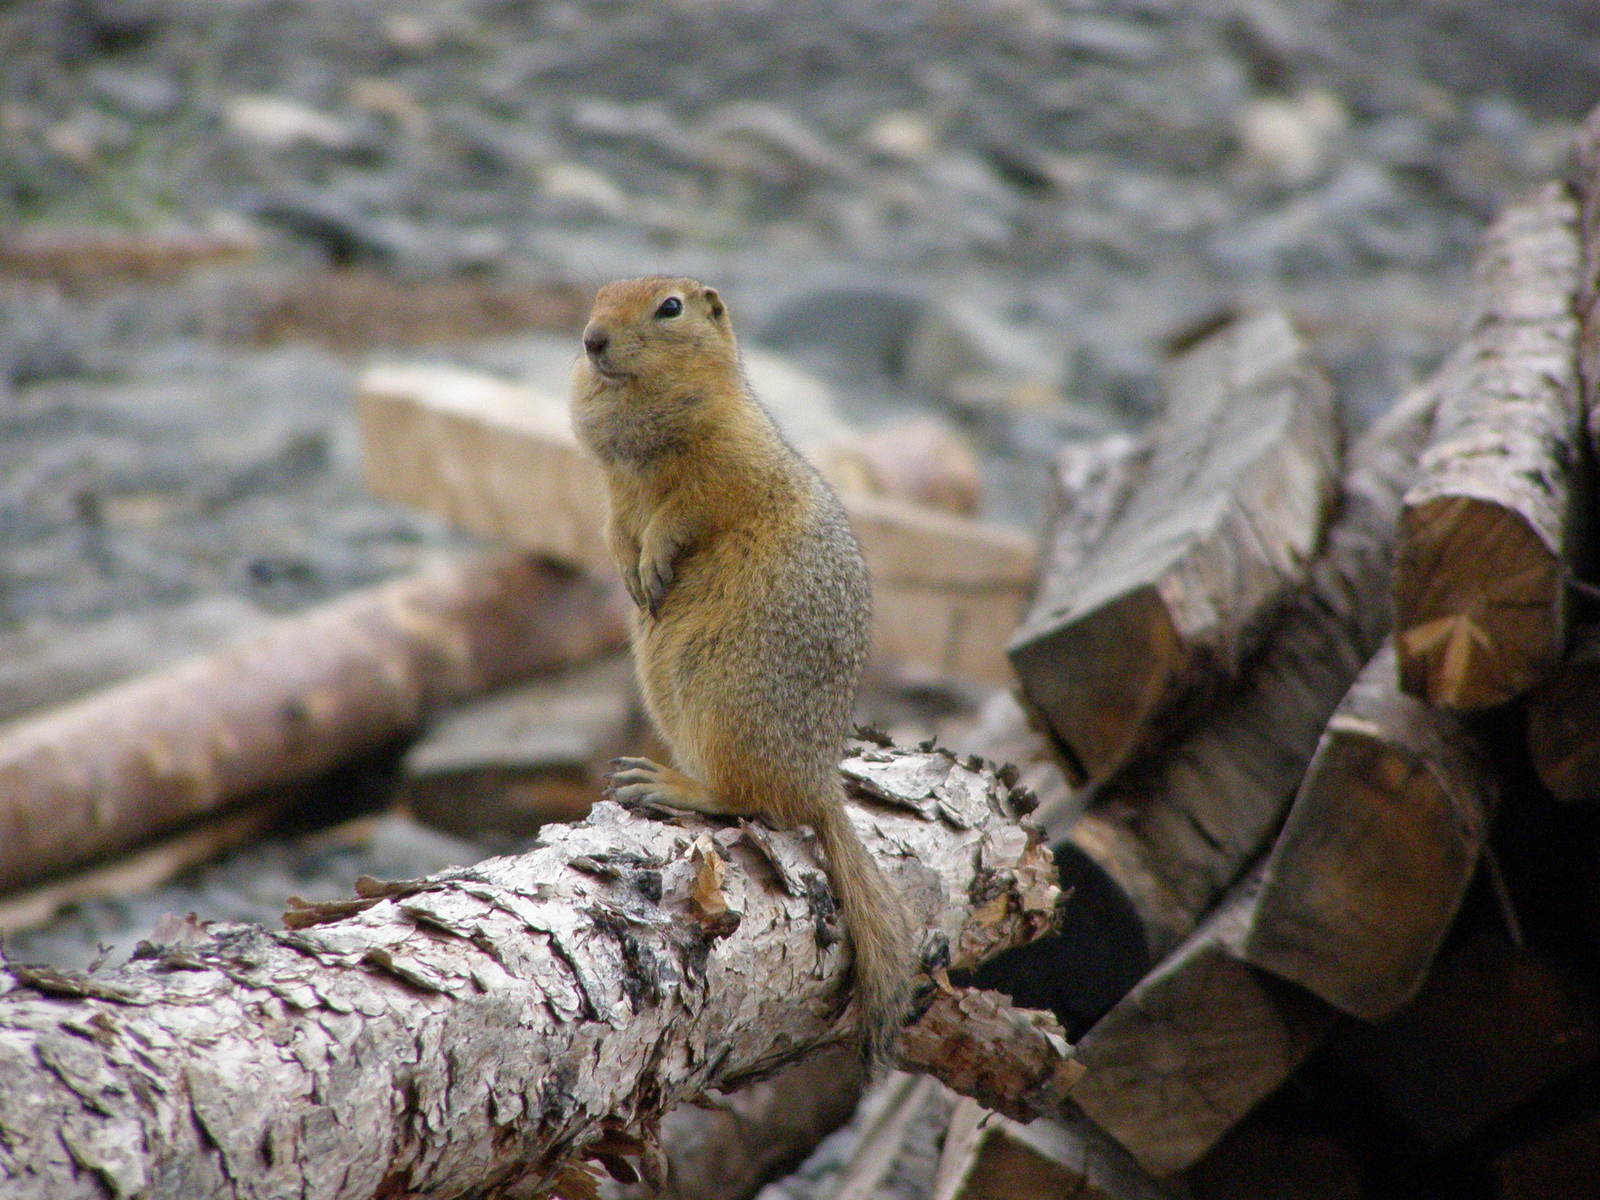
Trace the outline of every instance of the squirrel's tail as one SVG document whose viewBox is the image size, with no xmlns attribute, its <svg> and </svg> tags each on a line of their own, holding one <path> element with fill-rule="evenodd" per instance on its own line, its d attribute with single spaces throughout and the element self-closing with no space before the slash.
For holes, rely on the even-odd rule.
<svg viewBox="0 0 1600 1200">
<path fill-rule="evenodd" d="M 827 860 L 827 871 L 853 950 L 854 989 L 860 1014 L 863 1057 L 871 1064 L 888 1064 L 909 1008 L 917 951 L 910 914 L 905 902 L 861 842 L 850 822 L 842 798 L 821 807 L 825 814 L 816 830 Z"/>
</svg>

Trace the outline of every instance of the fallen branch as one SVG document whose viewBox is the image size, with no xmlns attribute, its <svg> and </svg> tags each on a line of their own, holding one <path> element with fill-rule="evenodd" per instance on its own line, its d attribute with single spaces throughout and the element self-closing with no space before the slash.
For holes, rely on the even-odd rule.
<svg viewBox="0 0 1600 1200">
<path fill-rule="evenodd" d="M 540 669 L 561 665 L 619 644 L 625 636 L 621 612 L 604 585 L 518 553 L 496 553 L 452 564 L 361 593 L 280 623 L 257 637 L 0 728 L 0 891 L 93 859 L 221 809 L 258 789 L 317 773 L 411 731 L 434 708 Z"/>
<path fill-rule="evenodd" d="M 188 1200 L 285 1192 L 313 1198 L 411 1194 L 531 1196 L 550 1188 L 591 1195 L 585 1156 L 624 1176 L 659 1171 L 658 1120 L 676 1103 L 763 1076 L 852 1032 L 845 944 L 839 941 L 823 872 L 802 835 L 693 819 L 652 820 L 600 803 L 585 823 L 552 828 L 534 851 L 411 882 L 363 881 L 354 900 L 293 908 L 287 933 L 232 925 L 144 949 L 128 967 L 91 974 L 13 965 L 0 973 L 0 1174 L 8 1200 L 180 1194 Z M 844 764 L 850 788 L 879 802 L 851 809 L 858 829 L 928 926 L 923 960 L 963 966 L 1043 929 L 1054 912 L 1053 864 L 1035 835 L 1018 826 L 1005 782 L 942 754 L 870 750 Z M 1028 1087 L 1046 1105 L 1059 1103 L 1064 1089 Z"/>
</svg>

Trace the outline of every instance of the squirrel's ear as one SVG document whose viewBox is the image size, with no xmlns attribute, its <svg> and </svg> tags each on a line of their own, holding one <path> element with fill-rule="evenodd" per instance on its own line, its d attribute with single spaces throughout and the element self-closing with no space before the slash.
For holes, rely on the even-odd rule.
<svg viewBox="0 0 1600 1200">
<path fill-rule="evenodd" d="M 704 288 L 704 298 L 707 302 L 710 314 L 713 319 L 721 319 L 725 313 L 725 306 L 716 288 Z"/>
</svg>

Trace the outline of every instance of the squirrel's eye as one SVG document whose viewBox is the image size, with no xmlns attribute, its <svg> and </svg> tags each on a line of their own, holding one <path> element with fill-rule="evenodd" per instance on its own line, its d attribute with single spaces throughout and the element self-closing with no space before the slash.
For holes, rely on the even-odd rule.
<svg viewBox="0 0 1600 1200">
<path fill-rule="evenodd" d="M 658 318 L 671 318 L 680 315 L 683 310 L 683 304 L 680 298 L 673 296 L 668 296 L 658 307 L 654 315 Z"/>
</svg>

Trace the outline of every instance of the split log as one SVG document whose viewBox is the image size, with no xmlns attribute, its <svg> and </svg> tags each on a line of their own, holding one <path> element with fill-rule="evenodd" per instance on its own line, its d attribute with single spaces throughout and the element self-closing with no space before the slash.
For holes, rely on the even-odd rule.
<svg viewBox="0 0 1600 1200">
<path fill-rule="evenodd" d="M 1477 268 L 1465 342 L 1447 363 L 1433 436 L 1402 512 L 1394 584 L 1397 646 L 1403 687 L 1432 703 L 1466 710 L 1491 707 L 1519 695 L 1555 667 L 1563 648 L 1566 621 L 1565 580 L 1573 549 L 1571 533 L 1583 422 L 1578 388 L 1576 299 L 1580 270 L 1576 207 L 1564 187 L 1549 185 L 1506 210 L 1490 229 Z"/>
<path fill-rule="evenodd" d="M 1105 778 L 1193 715 L 1236 676 L 1288 596 L 1303 582 L 1335 496 L 1340 437 L 1330 386 L 1283 315 L 1271 312 L 1230 326 L 1175 362 L 1168 373 L 1168 410 L 1150 435 L 1151 453 L 1141 483 L 1090 553 L 1074 569 L 1044 578 L 1037 603 L 1006 650 L 1026 696 L 1045 716 L 1079 782 Z"/>
<path fill-rule="evenodd" d="M 1329 722 L 1285 824 L 1267 860 L 1262 891 L 1244 939 L 1245 960 L 1304 987 L 1340 1010 L 1373 1022 L 1386 1016 L 1417 994 L 1472 880 L 1499 788 L 1472 733 L 1448 710 L 1434 708 L 1400 691 L 1392 642 L 1370 661 Z"/>
<path fill-rule="evenodd" d="M 1589 626 L 1574 634 L 1567 655 L 1554 673 L 1531 691 L 1526 698 L 1528 747 L 1534 768 L 1546 788 L 1559 799 L 1569 801 L 1600 801 L 1600 627 Z"/>
<path fill-rule="evenodd" d="M 1240 960 L 1241 943 L 1258 899 L 1259 877 L 1245 881 L 1191 937 L 1164 960 L 1080 1039 L 1076 1053 L 1086 1072 L 1073 1091 L 1071 1102 L 1117 1139 L 1145 1169 L 1159 1178 L 1193 1165 L 1254 1106 L 1284 1082 L 1333 1024 L 1334 1013 L 1318 1000 Z"/>
<path fill-rule="evenodd" d="M 868 1098 L 872 1114 L 864 1124 L 849 1156 L 827 1190 L 828 1200 L 871 1200 L 880 1195 L 880 1186 L 905 1151 L 914 1126 L 921 1121 L 937 1121 L 941 1113 L 929 1113 L 929 1104 L 945 1104 L 948 1093 L 929 1077 L 896 1073 L 883 1081 Z"/>
<path fill-rule="evenodd" d="M 622 598 L 596 582 L 519 554 L 500 553 L 451 564 L 354 595 L 309 613 L 283 620 L 257 637 L 16 722 L 0 732 L 0 890 L 128 846 L 238 801 L 257 789 L 316 773 L 404 735 L 434 708 L 526 674 L 573 661 L 623 642 Z"/>
<path fill-rule="evenodd" d="M 1433 1149 L 1458 1144 L 1555 1082 L 1595 1062 L 1600 1053 L 1600 1027 L 1596 1020 L 1592 988 L 1536 951 L 1516 946 L 1494 934 L 1472 932 L 1445 949 L 1418 998 L 1381 1024 L 1343 1023 L 1320 1057 L 1335 1074 L 1355 1080 L 1375 1093 L 1381 1105 Z"/>
<path fill-rule="evenodd" d="M 1286 612 L 1238 689 L 1213 709 L 1202 728 L 1109 783 L 1068 836 L 1115 879 L 1140 915 L 1152 955 L 1164 955 L 1186 936 L 1264 846 L 1281 822 L 1329 716 L 1390 629 L 1388 609 L 1380 600 L 1392 570 L 1394 520 L 1431 420 L 1436 394 L 1432 383 L 1412 391 L 1362 436 L 1351 452 L 1337 519 L 1330 527 L 1324 551 L 1313 565 L 1309 585 Z"/>
<path fill-rule="evenodd" d="M 726 1094 L 715 1094 L 671 1110 L 662 1121 L 660 1138 L 665 1160 L 665 1179 L 655 1188 L 640 1180 L 630 1184 L 609 1183 L 603 1194 L 610 1200 L 748 1200 L 762 1185 L 791 1171 L 828 1135 L 847 1121 L 858 1104 L 867 1073 L 852 1048 L 840 1047 L 818 1052 L 774 1076 Z"/>
<path fill-rule="evenodd" d="M 288 932 L 221 926 L 143 950 L 126 968 L 88 973 L 10 965 L 0 971 L 0 1170 L 8 1198 L 297 1194 L 313 1198 L 413 1194 L 533 1196 L 554 1185 L 590 1195 L 578 1161 L 586 1156 L 625 1176 L 659 1169 L 658 1118 L 678 1102 L 767 1075 L 818 1046 L 853 1038 L 845 943 L 837 936 L 822 868 L 802 835 L 689 817 L 654 821 L 605 802 L 583 824 L 552 828 L 532 852 L 405 883 L 361 882 L 359 899 L 291 908 Z M 1005 783 L 940 754 L 869 751 L 845 763 L 847 785 L 878 802 L 851 808 L 857 828 L 922 920 L 930 958 L 963 967 L 1048 925 L 1058 896 L 1038 837 L 1017 826 Z M 1034 1089 L 1041 1104 L 1060 1104 L 1060 1091 Z"/>
<path fill-rule="evenodd" d="M 1183 1200 L 1189 1194 L 1181 1182 L 1156 1180 L 1143 1171 L 1117 1143 L 1080 1113 L 1068 1112 L 1023 1124 L 990 1112 L 972 1100 L 962 1098 L 952 1112 L 931 1200 L 1038 1200 L 1043 1197 L 1071 1197 L 1075 1200 Z"/>
<path fill-rule="evenodd" d="M 357 403 L 368 486 L 379 495 L 432 512 L 459 527 L 600 572 L 613 572 L 600 531 L 606 501 L 599 470 L 580 450 L 571 431 L 565 399 L 525 386 L 451 368 L 413 366 L 374 368 L 359 381 Z M 1002 650 L 1033 581 L 1035 557 L 1031 539 L 1017 531 L 886 499 L 845 492 L 844 503 L 874 578 L 874 647 L 880 655 L 926 666 L 945 674 L 1009 683 Z"/>
<path fill-rule="evenodd" d="M 489 833 L 519 838 L 532 836 L 544 823 L 581 819 L 603 787 L 606 764 L 616 756 L 660 753 L 648 736 L 642 707 L 636 699 L 632 663 L 624 653 L 498 690 L 439 714 L 405 753 L 393 799 L 422 822 L 456 835 L 473 836 Z"/>
</svg>

